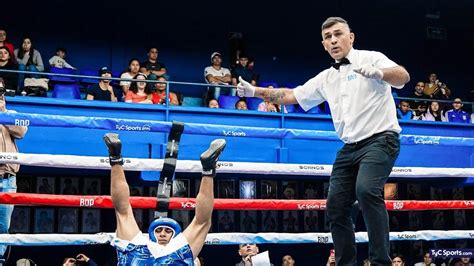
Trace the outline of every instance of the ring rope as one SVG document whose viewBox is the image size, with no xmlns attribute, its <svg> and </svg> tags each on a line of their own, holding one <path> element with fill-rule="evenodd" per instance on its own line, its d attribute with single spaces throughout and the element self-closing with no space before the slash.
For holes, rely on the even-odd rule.
<svg viewBox="0 0 474 266">
<path fill-rule="evenodd" d="M 85 169 L 102 169 L 107 170 L 111 168 L 107 157 L 41 154 L 12 153 L 0 153 L 0 164 L 17 164 L 34 166 Z M 222 173 L 250 174 L 273 175 L 294 175 L 317 176 L 330 176 L 332 169 L 332 165 L 320 164 L 303 164 L 269 163 L 235 162 L 219 162 L 217 172 Z M 431 177 L 435 178 L 444 177 L 474 177 L 474 168 L 446 168 L 424 167 L 394 167 L 389 177 Z M 150 159 L 124 158 L 124 169 L 128 171 L 162 171 L 163 159 Z M 176 172 L 201 173 L 202 169 L 200 162 L 196 160 L 179 160 L 177 163 Z"/>
<path fill-rule="evenodd" d="M 33 193 L 0 193 L 0 204 L 31 205 L 39 205 L 71 207 L 109 208 L 113 208 L 112 201 L 110 196 L 87 196 L 65 195 L 37 194 Z M 313 200 L 302 200 L 252 199 L 215 199 L 214 206 L 215 210 L 326 210 L 326 200 L 317 199 Z M 463 209 L 474 209 L 474 200 L 449 200 L 439 201 L 393 200 L 387 200 L 386 203 L 387 210 L 398 211 L 418 210 L 416 211 L 437 209 L 440 210 Z M 170 198 L 169 209 L 193 210 L 197 201 L 193 198 L 173 198 Z M 133 208 L 152 209 L 156 206 L 156 197 L 131 197 L 130 202 Z"/>
<path fill-rule="evenodd" d="M 52 127 L 75 128 L 100 129 L 126 131 L 165 132 L 169 132 L 171 128 L 171 122 L 109 118 L 53 115 L 17 113 L 9 113 L 5 112 L 0 114 L 0 124 Z M 339 141 L 337 134 L 333 131 L 305 130 L 298 129 L 266 128 L 238 126 L 186 123 L 186 127 L 182 133 L 189 134 L 210 135 L 217 136 L 283 139 L 335 140 Z M 400 140 L 401 144 L 414 145 L 429 145 L 474 147 L 474 138 L 435 136 L 405 135 L 401 135 Z"/>
<path fill-rule="evenodd" d="M 331 233 L 208 233 L 205 243 L 207 245 L 235 245 L 243 243 L 270 244 L 306 244 L 310 243 L 331 244 L 332 240 Z M 95 234 L 0 234 L 0 244 L 16 246 L 47 246 L 70 245 L 85 245 L 108 244 L 112 241 L 115 233 L 99 233 Z M 441 230 L 424 230 L 420 231 L 412 231 L 390 232 L 390 241 L 412 241 L 417 240 L 434 241 L 441 240 L 472 239 L 474 236 L 474 230 L 451 230 L 447 231 Z M 368 239 L 367 232 L 355 232 L 356 243 L 367 243 Z M 146 233 L 145 237 L 149 236 Z"/>
</svg>

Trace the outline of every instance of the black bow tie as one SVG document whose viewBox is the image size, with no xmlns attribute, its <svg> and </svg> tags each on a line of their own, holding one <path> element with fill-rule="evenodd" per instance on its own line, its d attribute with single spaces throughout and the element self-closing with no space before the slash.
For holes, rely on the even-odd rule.
<svg viewBox="0 0 474 266">
<path fill-rule="evenodd" d="M 342 65 L 346 65 L 351 64 L 349 60 L 346 58 L 344 58 L 339 61 L 341 62 L 335 62 L 331 63 L 331 66 L 338 70 L 339 70 L 340 66 Z"/>
</svg>

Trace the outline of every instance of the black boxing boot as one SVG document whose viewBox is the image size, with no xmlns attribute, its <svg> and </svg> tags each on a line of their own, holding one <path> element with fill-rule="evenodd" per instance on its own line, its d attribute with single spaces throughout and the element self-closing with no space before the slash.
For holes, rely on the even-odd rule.
<svg viewBox="0 0 474 266">
<path fill-rule="evenodd" d="M 217 139 L 213 141 L 212 141 L 209 147 L 206 151 L 201 154 L 200 158 L 202 166 L 202 176 L 206 176 L 215 177 L 216 173 L 216 170 L 217 162 L 221 153 L 222 153 L 226 145 L 226 141 L 223 139 Z"/>
<path fill-rule="evenodd" d="M 106 145 L 108 149 L 109 155 L 109 161 L 111 166 L 116 165 L 116 164 L 123 165 L 124 162 L 121 153 L 121 142 L 119 138 L 119 135 L 114 133 L 106 133 L 103 138 Z"/>
</svg>

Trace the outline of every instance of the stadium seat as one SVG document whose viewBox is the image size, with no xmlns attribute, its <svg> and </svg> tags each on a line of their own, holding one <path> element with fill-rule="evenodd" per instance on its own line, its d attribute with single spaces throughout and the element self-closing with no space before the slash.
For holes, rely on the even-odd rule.
<svg viewBox="0 0 474 266">
<path fill-rule="evenodd" d="M 50 75 L 49 77 L 51 82 L 54 83 L 74 83 L 78 80 L 76 78 L 59 76 Z M 50 69 L 50 73 L 61 74 L 76 74 L 76 70 L 68 68 L 63 68 L 51 67 Z"/>
<path fill-rule="evenodd" d="M 295 105 L 291 104 L 293 105 L 285 105 L 285 109 L 286 109 L 288 113 L 293 113 L 297 112 L 295 109 Z"/>
<path fill-rule="evenodd" d="M 81 97 L 79 87 L 77 84 L 56 84 L 52 93 L 52 97 L 54 98 L 69 99 L 81 99 Z"/>
<path fill-rule="evenodd" d="M 221 95 L 219 98 L 219 107 L 225 109 L 235 109 L 235 104 L 240 98 L 237 96 L 229 96 Z"/>
<path fill-rule="evenodd" d="M 93 69 L 85 68 L 84 69 L 80 69 L 79 73 L 80 75 L 89 76 L 98 76 L 98 71 Z M 99 82 L 99 80 L 97 79 L 86 78 L 82 78 L 81 77 L 80 82 L 86 86 L 93 84 L 95 84 Z"/>
<path fill-rule="evenodd" d="M 278 88 L 278 83 L 274 81 L 260 81 L 258 85 L 261 87 L 267 87 L 271 86 L 275 88 Z"/>
<path fill-rule="evenodd" d="M 203 98 L 195 97 L 183 97 L 182 106 L 188 106 L 201 107 L 203 102 L 202 99 Z"/>
<path fill-rule="evenodd" d="M 258 110 L 258 107 L 261 102 L 263 102 L 263 100 L 259 98 L 251 97 L 250 98 L 246 98 L 246 100 L 247 106 L 249 110 Z"/>
</svg>

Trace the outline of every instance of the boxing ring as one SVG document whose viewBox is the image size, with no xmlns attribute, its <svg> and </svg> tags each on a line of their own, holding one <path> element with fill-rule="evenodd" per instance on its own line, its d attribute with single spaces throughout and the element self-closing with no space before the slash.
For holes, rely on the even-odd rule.
<svg viewBox="0 0 474 266">
<path fill-rule="evenodd" d="M 171 123 L 158 121 L 89 117 L 15 113 L 1 113 L 0 124 L 17 125 L 33 127 L 50 127 L 96 129 L 111 131 L 146 132 L 155 132 L 168 133 L 171 128 Z M 338 140 L 335 132 L 314 130 L 271 128 L 185 123 L 183 134 L 216 136 L 234 138 L 242 137 L 276 139 L 325 140 Z M 326 164 L 259 163 L 253 162 L 239 162 L 221 161 L 218 166 L 218 173 L 307 176 L 329 176 L 333 166 Z M 13 163 L 31 166 L 82 169 L 110 169 L 108 157 L 67 155 L 12 153 L 0 153 L 0 163 Z M 290 244 L 307 243 L 332 243 L 331 233 L 210 233 L 205 242 L 209 245 L 226 245 L 244 243 L 255 243 L 259 244 L 272 243 Z M 110 196 L 80 196 L 25 193 L 0 193 L 0 203 L 33 206 L 55 206 L 83 208 L 113 208 Z M 105 232 L 96 234 L 8 234 L 0 235 L 0 244 L 30 246 L 83 245 L 108 244 L 112 239 L 113 234 Z M 303 200 L 219 199 L 215 198 L 214 210 L 295 210 L 306 211 L 326 209 L 326 200 Z M 393 200 L 386 202 L 387 209 L 391 211 L 474 209 L 474 200 L 419 201 L 415 200 Z M 443 177 L 456 178 L 474 177 L 474 167 L 394 167 L 391 177 Z M 438 240 L 473 239 L 474 230 L 425 230 L 413 231 L 390 232 L 390 241 L 417 240 L 433 241 Z M 474 146 L 474 138 L 437 136 L 400 135 L 401 145 L 443 146 L 455 148 L 460 147 L 471 149 L 471 157 Z M 125 158 L 124 169 L 128 171 L 161 171 L 164 159 Z M 192 160 L 179 160 L 176 167 L 177 173 L 201 173 L 200 162 Z M 192 210 L 195 206 L 195 198 L 171 198 L 169 209 Z M 133 208 L 151 209 L 156 207 L 156 197 L 131 197 L 131 204 Z M 356 241 L 360 243 L 368 241 L 367 232 L 356 232 Z"/>
</svg>

